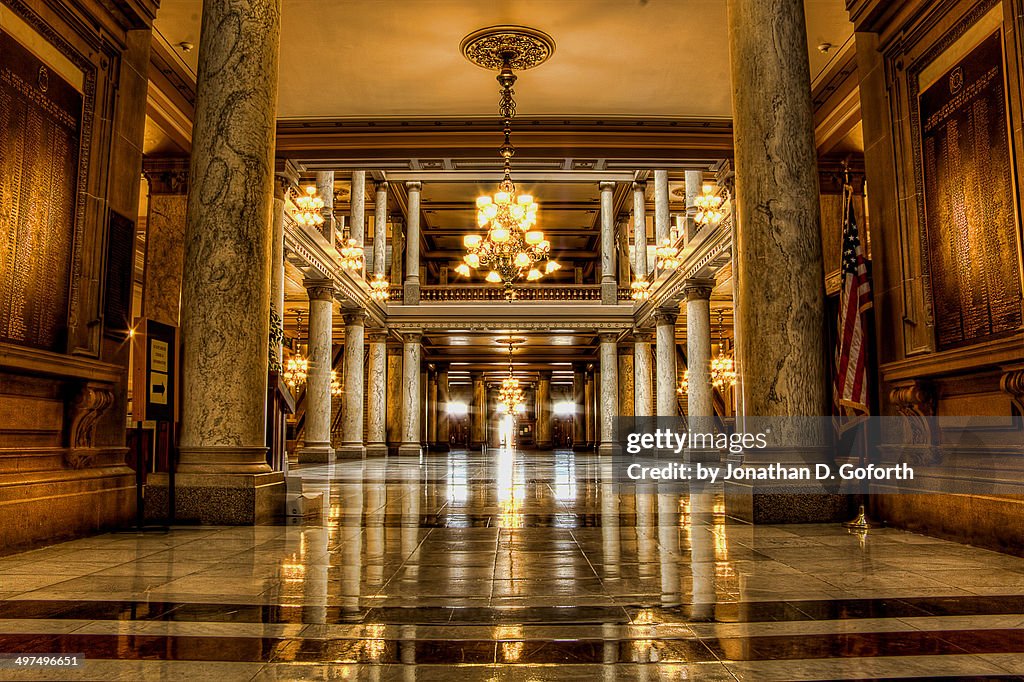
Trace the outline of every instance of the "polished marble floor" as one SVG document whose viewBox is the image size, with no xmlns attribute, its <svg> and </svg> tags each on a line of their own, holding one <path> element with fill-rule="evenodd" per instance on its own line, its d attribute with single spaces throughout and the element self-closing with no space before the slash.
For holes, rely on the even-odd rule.
<svg viewBox="0 0 1024 682">
<path fill-rule="evenodd" d="M 80 669 L 19 670 L 0 659 L 0 679 L 247 680 L 325 679 L 434 680 L 838 679 L 896 677 L 1011 678 L 1024 675 L 1024 559 L 891 529 L 855 535 L 836 525 L 751 526 L 726 520 L 720 495 L 615 484 L 592 454 L 493 451 L 432 454 L 422 461 L 394 458 L 293 469 L 291 485 L 325 493 L 323 517 L 257 527 L 179 527 L 164 533 L 112 533 L 0 558 L 0 653 L 79 653 L 86 658 Z"/>
</svg>

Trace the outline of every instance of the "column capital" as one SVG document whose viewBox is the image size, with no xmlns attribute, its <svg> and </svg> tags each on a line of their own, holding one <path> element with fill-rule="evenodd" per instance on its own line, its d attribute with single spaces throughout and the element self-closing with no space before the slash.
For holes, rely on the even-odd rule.
<svg viewBox="0 0 1024 682">
<path fill-rule="evenodd" d="M 612 192 L 615 190 L 617 183 L 613 181 L 600 181 L 599 184 L 599 190 L 602 192 Z"/>
<path fill-rule="evenodd" d="M 386 343 L 388 336 L 387 331 L 383 329 L 373 328 L 366 330 L 367 343 Z"/>
<path fill-rule="evenodd" d="M 646 180 L 637 180 L 632 183 L 632 188 L 634 192 L 642 191 L 646 191 Z"/>
<path fill-rule="evenodd" d="M 417 344 L 421 342 L 424 333 L 420 330 L 415 330 L 413 331 L 406 331 L 401 334 L 404 344 Z"/>
<path fill-rule="evenodd" d="M 186 195 L 188 191 L 188 184 L 190 169 L 190 159 L 186 157 L 175 157 L 173 158 L 147 158 L 143 160 L 143 173 L 149 185 L 149 194 L 154 195 Z"/>
<path fill-rule="evenodd" d="M 406 181 L 405 185 L 408 191 L 413 192 L 417 192 L 421 191 L 422 187 L 422 181 Z"/>
<path fill-rule="evenodd" d="M 377 180 L 374 184 L 375 191 L 378 193 L 383 192 L 388 192 L 389 184 L 387 180 Z"/>
<path fill-rule="evenodd" d="M 643 329 L 636 329 L 633 331 L 634 343 L 651 343 L 653 337 L 654 331 L 650 329 L 645 328 Z"/>
<path fill-rule="evenodd" d="M 343 313 L 343 317 L 345 325 L 352 325 L 363 326 L 366 316 L 365 310 L 360 309 L 355 310 L 345 310 Z"/>
<path fill-rule="evenodd" d="M 332 301 L 335 293 L 335 289 L 333 281 L 324 279 L 315 279 L 317 280 L 304 279 L 302 285 L 306 288 L 309 300 L 321 300 Z"/>
<path fill-rule="evenodd" d="M 598 335 L 601 344 L 612 343 L 616 343 L 619 336 L 619 332 L 600 332 Z"/>
<path fill-rule="evenodd" d="M 683 290 L 686 297 L 687 301 L 696 300 L 710 300 L 712 292 L 716 283 L 715 279 L 689 279 L 684 282 Z"/>
<path fill-rule="evenodd" d="M 655 319 L 658 325 L 675 325 L 679 312 L 677 308 L 666 308 L 658 308 L 654 314 Z"/>
</svg>

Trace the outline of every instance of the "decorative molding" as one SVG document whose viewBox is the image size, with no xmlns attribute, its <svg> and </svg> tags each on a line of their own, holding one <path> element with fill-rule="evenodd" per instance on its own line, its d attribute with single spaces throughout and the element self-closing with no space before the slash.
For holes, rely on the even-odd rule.
<svg viewBox="0 0 1024 682">
<path fill-rule="evenodd" d="M 932 385 L 918 380 L 911 380 L 891 385 L 889 397 L 898 414 L 905 418 L 905 439 L 900 460 L 913 465 L 924 465 L 935 464 L 937 452 L 935 446 L 937 442 L 933 427 L 933 419 L 935 415 L 936 398 Z"/>
<path fill-rule="evenodd" d="M 714 279 L 692 279 L 684 281 L 683 290 L 687 301 L 696 300 L 710 300 L 714 288 L 716 283 Z"/>
<path fill-rule="evenodd" d="M 94 447 L 95 426 L 100 417 L 114 404 L 114 395 L 112 385 L 104 383 L 88 381 L 83 383 L 69 408 L 68 450 L 65 454 L 65 464 L 74 469 L 81 469 L 90 465 L 95 454 Z"/>
<path fill-rule="evenodd" d="M 1005 393 L 1009 395 L 1012 402 L 1017 411 L 1018 415 L 1024 416 L 1024 365 L 1019 365 L 1003 368 L 1005 372 L 1000 379 L 1000 389 Z"/>
<path fill-rule="evenodd" d="M 149 185 L 150 195 L 187 195 L 190 170 L 190 157 L 167 157 L 165 158 L 144 158 L 142 169 Z"/>
</svg>

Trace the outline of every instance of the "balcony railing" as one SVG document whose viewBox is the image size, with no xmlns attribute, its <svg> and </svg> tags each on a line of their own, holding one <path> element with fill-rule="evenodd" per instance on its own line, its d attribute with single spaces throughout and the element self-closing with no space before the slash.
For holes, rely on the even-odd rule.
<svg viewBox="0 0 1024 682">
<path fill-rule="evenodd" d="M 499 286 L 472 284 L 449 284 L 447 285 L 425 285 L 420 287 L 420 299 L 422 303 L 445 302 L 475 302 L 504 301 L 504 290 Z M 576 301 L 599 302 L 601 298 L 601 285 L 569 285 L 557 284 L 555 285 L 524 285 L 515 288 L 517 301 L 571 302 Z M 403 299 L 403 287 L 393 286 L 389 290 L 390 294 L 389 303 L 400 303 Z M 630 288 L 618 288 L 618 298 L 621 302 L 630 300 Z"/>
</svg>

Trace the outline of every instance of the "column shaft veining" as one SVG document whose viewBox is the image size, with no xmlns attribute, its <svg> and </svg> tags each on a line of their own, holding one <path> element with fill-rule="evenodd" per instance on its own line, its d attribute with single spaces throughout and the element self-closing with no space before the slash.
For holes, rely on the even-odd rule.
<svg viewBox="0 0 1024 682">
<path fill-rule="evenodd" d="M 618 370 L 617 333 L 600 333 L 600 436 L 599 453 L 603 455 L 611 454 L 615 451 L 614 444 L 615 420 L 618 415 Z"/>
<path fill-rule="evenodd" d="M 305 395 L 306 408 L 304 445 L 298 452 L 300 462 L 326 462 L 334 459 L 334 451 L 331 445 L 332 398 L 330 388 L 333 359 L 332 339 L 334 290 L 332 282 L 325 280 L 306 280 L 304 284 L 309 298 L 308 348 L 309 362 Z"/>
<path fill-rule="evenodd" d="M 675 337 L 675 325 L 678 313 L 676 309 L 668 309 L 662 308 L 655 313 L 656 327 L 656 353 L 657 417 L 678 417 L 678 406 L 676 390 L 677 386 L 677 371 Z"/>
<path fill-rule="evenodd" d="M 267 388 L 273 176 L 280 27 L 280 0 L 252 0 L 248 3 L 212 2 L 203 4 L 186 226 L 181 307 L 182 343 L 182 387 L 185 396 L 182 414 L 177 485 L 178 517 L 213 523 L 250 523 L 278 512 L 283 502 L 283 475 L 271 472 L 266 462 L 265 415 Z M 223 27 L 232 27 L 234 40 L 224 41 Z M 211 491 L 224 495 L 211 505 Z"/>
<path fill-rule="evenodd" d="M 379 457 L 387 454 L 386 436 L 387 388 L 387 355 L 386 332 L 379 330 L 370 330 L 366 335 L 369 346 L 368 368 L 366 381 L 368 394 L 367 417 L 366 452 L 367 457 Z"/>
<path fill-rule="evenodd" d="M 353 459 L 360 459 L 366 454 L 363 443 L 364 407 L 364 334 L 365 312 L 357 309 L 344 312 L 345 331 L 343 405 L 342 424 L 343 433 L 341 445 L 337 452 L 338 458 Z"/>
<path fill-rule="evenodd" d="M 422 334 L 418 332 L 403 333 L 403 370 L 402 395 L 402 442 L 399 448 L 399 455 L 420 457 L 421 453 L 421 410 L 420 363 Z"/>
<path fill-rule="evenodd" d="M 647 330 L 637 330 L 634 334 L 634 411 L 636 417 L 653 417 L 652 371 L 651 332 Z"/>
<path fill-rule="evenodd" d="M 374 220 L 374 231 L 372 255 L 373 275 L 385 275 L 386 265 L 387 205 L 388 201 L 388 183 L 384 181 L 375 183 Z"/>
<path fill-rule="evenodd" d="M 601 223 L 601 299 L 603 305 L 616 305 L 618 284 L 616 274 L 615 243 L 615 221 L 613 199 L 615 182 L 599 182 L 601 209 L 600 219 Z"/>
<path fill-rule="evenodd" d="M 633 189 L 634 267 L 636 279 L 647 279 L 648 271 L 647 246 L 646 207 L 645 202 L 646 182 L 633 182 Z"/>
</svg>

